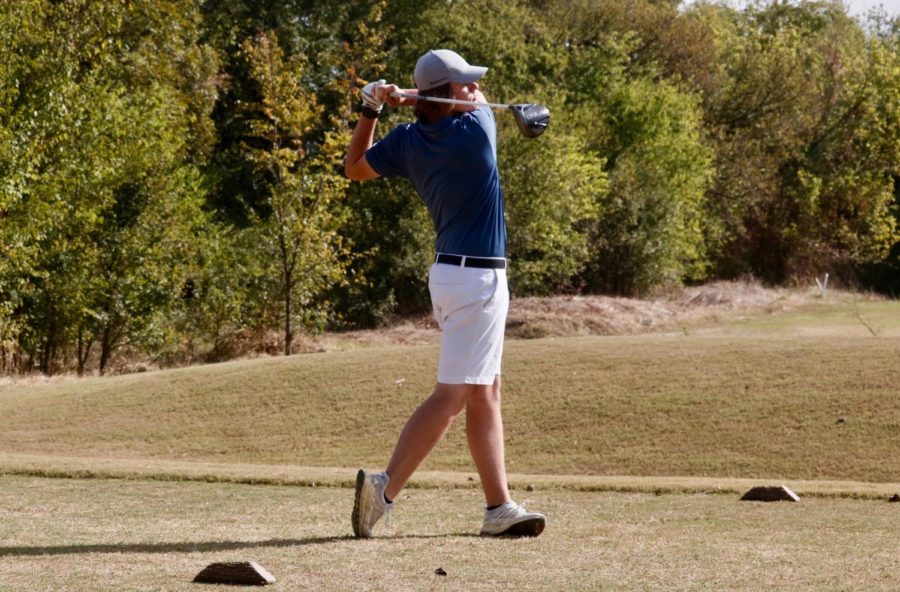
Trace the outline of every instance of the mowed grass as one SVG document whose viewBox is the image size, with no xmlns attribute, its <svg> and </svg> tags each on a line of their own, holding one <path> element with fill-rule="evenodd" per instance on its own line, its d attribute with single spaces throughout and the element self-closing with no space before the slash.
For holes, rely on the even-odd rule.
<svg viewBox="0 0 900 592">
<path fill-rule="evenodd" d="M 900 300 L 884 300 L 840 291 L 825 298 L 808 298 L 799 305 L 790 308 L 784 312 L 778 313 L 779 303 L 777 299 L 768 306 L 776 314 L 753 314 L 733 319 L 723 318 L 720 323 L 697 327 L 699 331 L 756 336 L 770 335 L 819 337 L 837 339 L 853 336 L 872 336 L 888 338 L 900 338 Z"/>
<path fill-rule="evenodd" d="M 658 335 L 566 338 L 508 342 L 504 364 L 504 403 L 508 468 L 511 473 L 717 477 L 897 482 L 900 474 L 900 339 L 894 337 L 813 335 L 762 332 L 737 335 Z M 298 465 L 328 467 L 384 467 L 405 419 L 432 387 L 438 350 L 432 346 L 409 346 L 265 359 L 105 378 L 0 387 L 0 451 L 12 454 Z M 422 466 L 427 471 L 471 471 L 462 419 Z"/>
<path fill-rule="evenodd" d="M 883 501 L 812 499 L 795 503 L 760 504 L 719 496 L 592 493 L 536 490 L 522 499 L 549 515 L 548 527 L 539 539 L 500 540 L 478 537 L 482 499 L 478 490 L 407 490 L 397 504 L 391 528 L 378 527 L 376 540 L 351 539 L 348 515 L 352 504 L 352 489 L 145 481 L 48 479 L 0 476 L 0 590 L 91 592 L 124 590 L 183 591 L 207 589 L 190 581 L 207 564 L 218 561 L 257 561 L 277 578 L 272 590 L 664 590 L 681 591 L 838 590 L 893 591 L 900 583 L 900 557 L 896 552 L 897 506 Z M 434 574 L 441 567 L 447 576 Z"/>
</svg>

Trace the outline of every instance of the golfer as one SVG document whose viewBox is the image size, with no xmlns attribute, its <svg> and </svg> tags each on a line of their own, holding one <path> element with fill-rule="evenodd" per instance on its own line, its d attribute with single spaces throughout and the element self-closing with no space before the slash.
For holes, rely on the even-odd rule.
<svg viewBox="0 0 900 592">
<path fill-rule="evenodd" d="M 470 65 L 456 52 L 439 48 L 420 56 L 413 73 L 416 89 L 404 90 L 383 80 L 367 84 L 363 89 L 362 115 L 352 135 L 345 161 L 345 173 L 352 180 L 367 180 L 382 177 L 404 177 L 410 181 L 429 209 L 436 231 L 436 253 L 429 275 L 429 288 L 435 317 L 442 331 L 437 383 L 431 395 L 411 415 L 401 433 L 385 472 L 358 471 L 352 525 L 356 537 L 371 537 L 374 524 L 395 506 L 393 501 L 426 456 L 443 437 L 457 415 L 465 409 L 467 440 L 487 500 L 481 535 L 537 536 L 544 530 L 545 516 L 527 511 L 510 499 L 505 468 L 503 427 L 501 413 L 501 359 L 509 298 L 506 273 L 506 230 L 496 154 L 496 124 L 490 108 L 440 103 L 392 96 L 394 92 L 485 102 L 478 83 L 488 68 Z M 412 105 L 417 121 L 398 126 L 373 146 L 374 130 L 384 103 L 394 107 Z"/>
</svg>

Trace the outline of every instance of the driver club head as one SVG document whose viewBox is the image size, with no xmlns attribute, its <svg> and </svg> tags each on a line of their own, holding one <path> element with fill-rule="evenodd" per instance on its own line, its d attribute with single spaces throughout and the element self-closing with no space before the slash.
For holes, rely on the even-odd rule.
<svg viewBox="0 0 900 592">
<path fill-rule="evenodd" d="M 547 129 L 550 119 L 550 114 L 549 110 L 546 106 L 537 104 L 518 104 L 508 106 L 512 112 L 521 133 L 526 137 L 531 138 L 535 138 L 541 135 Z"/>
</svg>

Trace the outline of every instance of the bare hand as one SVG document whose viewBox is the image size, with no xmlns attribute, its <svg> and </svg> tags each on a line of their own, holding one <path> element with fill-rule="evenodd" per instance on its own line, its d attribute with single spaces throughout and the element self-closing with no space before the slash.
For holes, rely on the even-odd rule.
<svg viewBox="0 0 900 592">
<path fill-rule="evenodd" d="M 392 93 L 397 92 L 402 92 L 401 88 L 395 84 L 385 84 L 378 87 L 377 92 L 379 99 L 391 107 L 397 107 L 405 104 L 402 97 L 392 96 Z"/>
</svg>

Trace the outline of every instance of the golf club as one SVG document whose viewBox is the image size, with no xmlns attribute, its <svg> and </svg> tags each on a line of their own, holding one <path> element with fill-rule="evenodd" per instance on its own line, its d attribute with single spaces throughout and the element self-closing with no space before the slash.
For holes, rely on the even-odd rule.
<svg viewBox="0 0 900 592">
<path fill-rule="evenodd" d="M 512 113 L 522 135 L 529 138 L 534 138 L 539 136 L 548 128 L 550 117 L 549 109 L 545 106 L 537 104 L 501 104 L 426 96 L 421 96 L 416 94 L 399 92 L 392 92 L 392 96 L 443 103 L 465 105 L 485 106 L 497 109 L 509 109 Z"/>
</svg>

